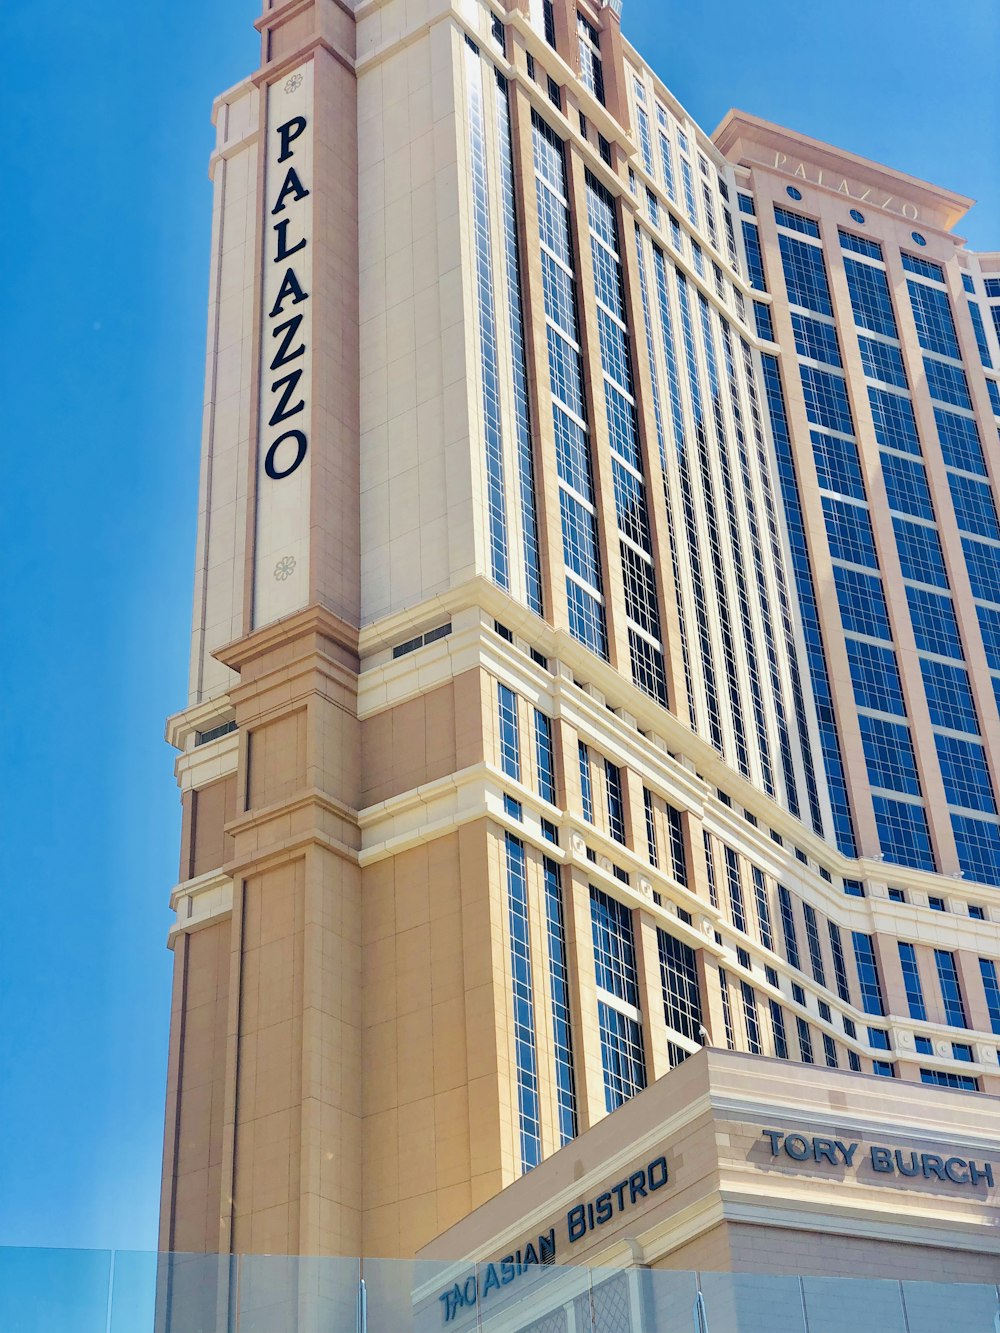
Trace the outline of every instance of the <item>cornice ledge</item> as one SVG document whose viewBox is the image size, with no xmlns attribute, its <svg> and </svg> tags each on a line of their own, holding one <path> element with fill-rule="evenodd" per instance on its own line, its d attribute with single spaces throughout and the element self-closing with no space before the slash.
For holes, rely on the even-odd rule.
<svg viewBox="0 0 1000 1333">
<path fill-rule="evenodd" d="M 316 634 L 327 637 L 358 659 L 358 630 L 321 605 L 314 604 L 302 610 L 294 612 L 214 650 L 212 655 L 223 664 L 240 673 L 247 664 L 276 649 L 287 649 L 288 643 Z"/>
</svg>

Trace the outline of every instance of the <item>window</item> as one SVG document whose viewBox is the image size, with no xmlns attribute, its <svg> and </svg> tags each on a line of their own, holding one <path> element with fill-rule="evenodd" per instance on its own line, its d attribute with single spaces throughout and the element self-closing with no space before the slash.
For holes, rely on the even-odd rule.
<svg viewBox="0 0 1000 1333">
<path fill-rule="evenodd" d="M 986 1000 L 993 1032 L 1000 1035 L 1000 981 L 998 981 L 997 966 L 993 960 L 980 958 L 979 962 Z"/>
<path fill-rule="evenodd" d="M 902 264 L 904 269 L 944 285 L 944 272 L 941 266 L 919 256 L 912 255 L 904 251 L 901 255 Z"/>
<path fill-rule="evenodd" d="M 673 877 L 679 883 L 687 887 L 688 881 L 686 851 L 685 847 L 681 812 L 667 804 L 666 814 L 669 844 Z"/>
<path fill-rule="evenodd" d="M 701 1043 L 702 1015 L 696 957 L 694 950 L 659 928 L 657 934 L 666 1027 L 692 1041 Z M 680 1061 L 672 1060 L 672 1065 Z"/>
<path fill-rule="evenodd" d="M 851 1071 L 861 1073 L 861 1063 L 860 1058 L 855 1050 L 848 1050 L 848 1060 Z"/>
<path fill-rule="evenodd" d="M 961 992 L 954 954 L 950 951 L 935 949 L 935 958 L 942 995 L 947 1023 L 951 1026 L 966 1028 L 968 1025 L 964 1003 Z"/>
<path fill-rule="evenodd" d="M 814 1063 L 813 1047 L 810 1029 L 808 1024 L 803 1018 L 796 1016 L 796 1023 L 800 1052 L 800 1057 L 802 1062 L 810 1064 Z"/>
<path fill-rule="evenodd" d="M 867 1027 L 868 1045 L 874 1049 L 887 1050 L 891 1049 L 891 1045 L 888 1031 L 884 1029 L 873 1027 Z"/>
<path fill-rule="evenodd" d="M 519 727 L 517 705 L 517 696 L 506 686 L 499 682 L 497 683 L 500 738 L 500 758 L 502 773 L 516 781 L 520 781 Z"/>
<path fill-rule="evenodd" d="M 855 321 L 862 328 L 896 339 L 898 335 L 886 274 L 884 270 L 845 255 L 844 265 Z"/>
<path fill-rule="evenodd" d="M 952 1043 L 952 1057 L 957 1061 L 973 1063 L 973 1053 L 972 1048 L 968 1043 Z"/>
<path fill-rule="evenodd" d="M 577 26 L 579 41 L 581 81 L 603 106 L 605 100 L 605 94 L 599 32 L 584 15 L 577 12 Z"/>
<path fill-rule="evenodd" d="M 805 919 L 807 943 L 810 957 L 811 968 L 814 978 L 819 985 L 826 987 L 825 973 L 820 942 L 816 913 L 810 904 L 804 902 L 803 909 Z"/>
<path fill-rule="evenodd" d="M 929 907 L 933 910 L 944 912 L 947 911 L 945 901 L 942 897 L 930 895 L 929 898 Z"/>
<path fill-rule="evenodd" d="M 727 1050 L 736 1050 L 735 1035 L 732 1018 L 732 1013 L 727 974 L 723 968 L 719 968 L 718 973 Z"/>
<path fill-rule="evenodd" d="M 968 913 L 970 918 L 978 920 L 985 920 L 985 910 L 981 905 L 968 904 Z"/>
<path fill-rule="evenodd" d="M 896 1078 L 896 1071 L 895 1066 L 891 1061 L 877 1060 L 873 1060 L 873 1073 L 878 1076 L 892 1078 Z"/>
<path fill-rule="evenodd" d="M 925 810 L 921 805 L 875 793 L 872 798 L 882 854 L 885 860 L 919 869 L 933 870 L 937 869 L 931 845 Z"/>
<path fill-rule="evenodd" d="M 621 772 L 618 767 L 605 760 L 606 793 L 608 812 L 609 833 L 612 838 L 623 844 L 626 840 L 624 806 L 622 790 Z"/>
<path fill-rule="evenodd" d="M 845 958 L 840 929 L 834 922 L 828 920 L 828 931 L 834 964 L 835 981 L 838 995 L 843 1001 L 850 1003 L 851 999 Z"/>
<path fill-rule="evenodd" d="M 932 1040 L 926 1037 L 918 1036 L 915 1039 L 915 1049 L 918 1054 L 933 1055 L 934 1053 Z"/>
<path fill-rule="evenodd" d="M 554 773 L 554 756 L 551 720 L 537 708 L 534 715 L 535 721 L 536 758 L 538 776 L 539 797 L 551 804 L 555 804 L 556 796 Z"/>
<path fill-rule="evenodd" d="M 569 1142 L 577 1135 L 577 1117 L 570 1007 L 569 978 L 560 872 L 557 864 L 545 857 L 543 866 L 553 1039 L 560 1136 L 561 1146 Z"/>
<path fill-rule="evenodd" d="M 844 879 L 843 884 L 844 892 L 846 895 L 860 898 L 865 896 L 864 882 L 851 879 Z"/>
<path fill-rule="evenodd" d="M 729 895 L 731 919 L 735 928 L 745 934 L 747 928 L 738 854 L 728 846 L 724 846 L 724 857 L 726 865 L 727 886 Z"/>
<path fill-rule="evenodd" d="M 601 891 L 591 887 L 590 893 L 596 981 L 598 989 L 598 1012 L 605 1086 L 606 1109 L 610 1112 L 645 1086 L 646 1080 L 641 1028 L 638 1012 L 638 992 L 635 948 L 631 913 L 627 908 Z"/>
<path fill-rule="evenodd" d="M 578 742 L 578 750 L 583 818 L 590 823 L 594 822 L 593 794 L 590 771 L 590 762 L 588 748 L 583 742 Z"/>
<path fill-rule="evenodd" d="M 900 940 L 898 947 L 910 1017 L 919 1021 L 926 1021 L 927 1016 L 919 973 L 915 949 L 912 944 Z"/>
<path fill-rule="evenodd" d="M 822 1037 L 824 1049 L 825 1062 L 828 1067 L 835 1068 L 839 1067 L 835 1043 L 832 1037 L 823 1032 Z"/>
<path fill-rule="evenodd" d="M 652 867 L 658 867 L 659 862 L 658 856 L 655 817 L 652 793 L 645 787 L 643 793 L 646 835 L 647 839 L 648 858 Z"/>
<path fill-rule="evenodd" d="M 518 821 L 523 820 L 523 808 L 522 803 L 508 794 L 504 794 L 504 809 L 506 814 L 510 817 Z"/>
<path fill-rule="evenodd" d="M 973 1076 L 956 1074 L 948 1071 L 934 1070 L 921 1068 L 920 1075 L 922 1083 L 968 1091 L 979 1091 L 979 1080 Z"/>
<path fill-rule="evenodd" d="M 774 951 L 774 942 L 770 911 L 764 873 L 756 866 L 751 866 L 751 870 L 760 937 L 762 945 L 767 949 Z"/>
<path fill-rule="evenodd" d="M 907 901 L 905 892 L 902 888 L 888 887 L 888 897 L 891 902 L 903 903 Z"/>
<path fill-rule="evenodd" d="M 786 956 L 790 964 L 796 968 L 800 968 L 800 960 L 791 894 L 785 887 L 778 885 L 779 906 L 785 943 Z"/>
<path fill-rule="evenodd" d="M 528 916 L 525 844 L 508 832 L 506 839 L 507 888 L 513 1011 L 513 1030 L 517 1070 L 518 1101 L 522 1171 L 531 1170 L 541 1159 L 540 1115 L 539 1108 Z"/>
<path fill-rule="evenodd" d="M 806 997 L 803 988 L 797 982 L 792 982 L 792 994 L 795 1002 L 803 1007 L 806 1007 Z"/>
<path fill-rule="evenodd" d="M 883 1016 L 885 1011 L 882 991 L 873 944 L 872 937 L 862 932 L 854 931 L 852 937 L 854 947 L 856 967 L 862 999 L 862 1007 L 865 1013 Z"/>
<path fill-rule="evenodd" d="M 759 1020 L 755 993 L 752 986 L 745 981 L 741 981 L 741 989 L 749 1052 L 753 1054 L 761 1054 L 763 1049 L 761 1040 Z"/>
<path fill-rule="evenodd" d="M 775 1054 L 777 1058 L 785 1059 L 789 1058 L 788 1046 L 783 1009 L 777 1001 L 770 999 L 769 1003 Z"/>
</svg>

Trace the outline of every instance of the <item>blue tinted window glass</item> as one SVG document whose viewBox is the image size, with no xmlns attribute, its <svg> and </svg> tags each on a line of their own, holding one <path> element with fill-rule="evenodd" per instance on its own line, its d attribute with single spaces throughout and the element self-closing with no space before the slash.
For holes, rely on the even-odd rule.
<svg viewBox="0 0 1000 1333">
<path fill-rule="evenodd" d="M 915 950 L 912 944 L 900 940 L 898 947 L 910 1017 L 915 1020 L 926 1021 L 927 1016 Z"/>
<path fill-rule="evenodd" d="M 954 954 L 947 950 L 935 949 L 935 958 L 947 1023 L 952 1026 L 964 1028 L 968 1026 L 963 998 L 961 992 Z"/>
<path fill-rule="evenodd" d="M 773 342 L 774 338 L 773 326 L 769 306 L 756 301 L 753 306 L 757 335 L 762 339 Z"/>
<path fill-rule="evenodd" d="M 941 402 L 971 410 L 971 401 L 965 372 L 960 367 L 925 356 L 923 362 L 928 389 L 931 397 Z"/>
<path fill-rule="evenodd" d="M 980 958 L 980 969 L 993 1033 L 1000 1034 L 1000 984 L 998 984 L 997 965 L 993 960 Z"/>
<path fill-rule="evenodd" d="M 744 220 L 742 226 L 745 248 L 747 257 L 748 273 L 751 287 L 759 291 L 767 291 L 761 248 L 757 226 Z"/>
<path fill-rule="evenodd" d="M 779 233 L 779 246 L 782 258 L 789 303 L 822 314 L 832 315 L 832 306 L 822 251 L 820 248 L 783 233 Z"/>
<path fill-rule="evenodd" d="M 897 550 L 903 575 L 906 579 L 947 588 L 948 582 L 939 538 L 936 529 L 894 516 L 893 523 L 897 544 Z"/>
<path fill-rule="evenodd" d="M 921 792 L 910 732 L 905 724 L 892 722 L 862 713 L 858 717 L 867 764 L 869 780 L 872 786 L 899 793 L 918 796 Z"/>
<path fill-rule="evenodd" d="M 740 212 L 754 217 L 756 212 L 753 197 L 742 193 L 738 193 L 738 204 Z"/>
<path fill-rule="evenodd" d="M 847 434 L 854 434 L 853 422 L 843 377 L 802 364 L 800 368 L 807 414 L 811 423 Z"/>
<path fill-rule="evenodd" d="M 992 671 L 1000 673 L 1000 607 L 994 608 L 979 605 L 977 612 L 988 664 Z M 1000 711 L 1000 677 L 994 677 L 994 688 L 997 694 L 998 707 Z"/>
<path fill-rule="evenodd" d="M 634 937 L 631 911 L 625 905 L 592 886 L 590 892 L 593 941 L 595 953 L 595 973 L 597 986 L 636 1008 L 639 1002 Z"/>
<path fill-rule="evenodd" d="M 845 255 L 844 266 L 856 323 L 863 328 L 895 338 L 898 334 L 885 271 Z"/>
<path fill-rule="evenodd" d="M 813 220 L 775 205 L 774 210 L 777 225 L 817 238 L 821 235 L 818 224 Z M 799 198 L 802 196 L 797 194 L 792 197 Z"/>
<path fill-rule="evenodd" d="M 659 928 L 657 932 L 665 1019 L 668 1028 L 696 1042 L 701 1042 L 700 1033 L 702 1014 L 696 954 L 693 949 Z"/>
<path fill-rule="evenodd" d="M 880 1016 L 884 1014 L 884 1003 L 878 968 L 871 936 L 854 930 L 852 937 L 854 947 L 856 967 L 862 999 L 862 1007 L 866 1013 Z"/>
<path fill-rule="evenodd" d="M 847 638 L 846 646 L 854 690 L 858 706 L 901 716 L 906 715 L 901 682 L 894 652 L 891 648 L 869 643 L 865 641 Z"/>
<path fill-rule="evenodd" d="M 599 999 L 598 1010 L 606 1109 L 609 1113 L 646 1087 L 646 1077 L 641 1027 L 636 1021 Z"/>
<path fill-rule="evenodd" d="M 978 723 L 967 671 L 961 667 L 922 657 L 920 663 L 931 720 L 934 725 L 974 734 L 978 732 Z"/>
<path fill-rule="evenodd" d="M 876 576 L 835 565 L 834 575 L 844 628 L 849 631 L 875 638 L 891 641 L 888 613 L 880 579 Z"/>
<path fill-rule="evenodd" d="M 516 1061 L 522 1170 L 529 1170 L 541 1160 L 540 1115 L 539 1107 L 528 914 L 525 844 L 508 832 L 506 839 L 508 913 L 513 1011 L 513 1033 Z"/>
<path fill-rule="evenodd" d="M 904 389 L 909 387 L 900 350 L 897 346 L 864 336 L 858 336 L 862 362 L 866 376 L 871 379 L 894 385 Z"/>
<path fill-rule="evenodd" d="M 822 502 L 831 557 L 877 570 L 878 565 L 871 525 L 867 509 L 859 505 L 823 495 Z"/>
<path fill-rule="evenodd" d="M 896 511 L 933 520 L 935 515 L 923 464 L 915 458 L 905 457 L 883 450 L 881 454 L 882 474 L 890 509 Z"/>
<path fill-rule="evenodd" d="M 792 312 L 791 318 L 796 350 L 800 356 L 838 367 L 842 365 L 835 326 L 798 312 Z"/>
<path fill-rule="evenodd" d="M 934 413 L 943 459 L 948 466 L 984 475 L 986 471 L 979 434 L 976 423 L 971 417 L 962 416 L 935 406 Z"/>
<path fill-rule="evenodd" d="M 561 1145 L 570 1142 L 577 1135 L 577 1117 L 568 964 L 560 870 L 557 864 L 547 858 L 544 862 L 544 886 L 548 950 L 554 1060 L 555 1065 L 560 1137 Z"/>
<path fill-rule="evenodd" d="M 987 481 L 982 481 L 949 471 L 948 478 L 958 524 L 963 531 L 1000 541 L 1000 527 L 991 487 Z"/>
<path fill-rule="evenodd" d="M 959 360 L 961 356 L 957 335 L 947 293 L 909 279 L 907 285 L 909 291 L 918 340 L 924 349 Z"/>
<path fill-rule="evenodd" d="M 920 588 L 908 586 L 906 590 L 916 643 L 920 650 L 963 661 L 963 654 L 956 619 L 950 597 Z"/>
<path fill-rule="evenodd" d="M 839 230 L 840 245 L 843 249 L 866 255 L 877 260 L 881 261 L 883 257 L 881 246 L 877 243 L 866 238 L 858 236 L 843 230 Z"/>
<path fill-rule="evenodd" d="M 980 600 L 1000 604 L 1000 548 L 963 536 L 962 544 L 966 560 L 966 566 L 974 597 Z"/>
<path fill-rule="evenodd" d="M 1000 885 L 1000 826 L 995 822 L 952 813 L 951 819 L 960 865 L 967 879 L 995 886 Z"/>
<path fill-rule="evenodd" d="M 982 743 L 936 732 L 935 739 L 947 800 L 953 805 L 986 813 L 996 813 L 996 803 Z"/>
<path fill-rule="evenodd" d="M 920 446 L 912 406 L 908 398 L 890 391 L 869 386 L 868 391 L 876 438 L 880 445 L 901 451 L 920 455 Z"/>
<path fill-rule="evenodd" d="M 944 284 L 944 273 L 941 266 L 919 256 L 915 256 L 905 252 L 901 252 L 902 265 L 904 269 L 940 283 Z"/>
<path fill-rule="evenodd" d="M 498 701 L 501 769 L 505 775 L 515 780 L 520 780 L 519 728 L 518 724 L 517 697 L 508 687 L 498 682 Z"/>
<path fill-rule="evenodd" d="M 810 431 L 819 486 L 823 489 L 861 500 L 867 498 L 862 477 L 856 444 L 852 440 L 826 434 L 818 430 Z"/>
<path fill-rule="evenodd" d="M 993 369 L 993 363 L 990 351 L 985 327 L 979 305 L 970 301 L 968 305 L 981 362 L 986 369 Z"/>
<path fill-rule="evenodd" d="M 936 866 L 931 846 L 925 811 L 922 806 L 901 801 L 874 793 L 872 798 L 881 851 L 885 860 L 919 869 L 934 871 Z"/>
</svg>

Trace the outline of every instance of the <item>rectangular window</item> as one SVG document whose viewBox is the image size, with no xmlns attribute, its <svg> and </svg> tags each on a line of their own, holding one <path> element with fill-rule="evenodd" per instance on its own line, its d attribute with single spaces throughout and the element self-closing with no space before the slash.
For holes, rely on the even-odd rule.
<svg viewBox="0 0 1000 1333">
<path fill-rule="evenodd" d="M 655 868 L 659 866 L 654 805 L 652 794 L 648 789 L 644 787 L 644 809 L 649 863 Z"/>
<path fill-rule="evenodd" d="M 814 978 L 819 985 L 826 987 L 825 972 L 821 949 L 819 932 L 817 919 L 815 911 L 809 903 L 803 903 L 803 909 L 805 920 L 807 943 L 812 971 Z"/>
<path fill-rule="evenodd" d="M 668 804 L 665 811 L 666 815 L 673 877 L 677 882 L 686 887 L 688 882 L 686 850 L 685 845 L 681 812 Z"/>
<path fill-rule="evenodd" d="M 590 763 L 588 747 L 582 742 L 578 742 L 578 752 L 581 790 L 582 810 L 583 818 L 589 823 L 593 824 L 594 818 L 593 794 L 590 770 Z"/>
<path fill-rule="evenodd" d="M 808 1023 L 802 1018 L 797 1016 L 796 1021 L 801 1061 L 808 1064 L 814 1064 L 814 1057 L 811 1033 Z"/>
<path fill-rule="evenodd" d="M 828 1034 L 823 1033 L 823 1041 L 825 1061 L 828 1067 L 835 1068 L 839 1068 L 835 1042 Z"/>
<path fill-rule="evenodd" d="M 785 943 L 786 956 L 791 966 L 800 969 L 800 960 L 791 894 L 785 887 L 778 885 L 779 906 Z"/>
<path fill-rule="evenodd" d="M 845 958 L 840 929 L 834 922 L 827 920 L 828 932 L 834 964 L 835 981 L 838 995 L 843 1001 L 850 1003 L 851 999 Z"/>
<path fill-rule="evenodd" d="M 774 1043 L 774 1051 L 777 1058 L 784 1059 L 789 1059 L 787 1037 L 783 1009 L 777 1001 L 770 999 L 769 1003 Z"/>
<path fill-rule="evenodd" d="M 518 723 L 517 695 L 499 681 L 497 685 L 500 740 L 500 758 L 502 772 L 508 777 L 516 781 L 520 780 L 519 721 Z"/>
<path fill-rule="evenodd" d="M 954 955 L 951 951 L 935 949 L 935 958 L 947 1023 L 951 1026 L 967 1028 L 968 1024 Z"/>
<path fill-rule="evenodd" d="M 718 973 L 727 1050 L 736 1050 L 735 1034 L 727 975 L 723 968 L 719 968 Z"/>
<path fill-rule="evenodd" d="M 979 963 L 992 1030 L 996 1034 L 1000 1034 L 1000 982 L 998 982 L 997 965 L 993 960 L 980 958 Z"/>
<path fill-rule="evenodd" d="M 622 844 L 626 843 L 625 818 L 621 774 L 620 769 L 605 759 L 606 794 L 608 811 L 609 834 L 612 838 Z"/>
<path fill-rule="evenodd" d="M 758 1013 L 755 993 L 752 986 L 745 981 L 741 981 L 741 989 L 749 1052 L 753 1054 L 761 1054 L 763 1049 L 761 1039 Z"/>
<path fill-rule="evenodd" d="M 751 870 L 761 943 L 766 949 L 774 951 L 774 942 L 769 902 L 767 892 L 765 876 L 757 866 L 751 866 Z"/>
<path fill-rule="evenodd" d="M 537 708 L 534 715 L 535 722 L 536 758 L 539 792 L 542 799 L 553 805 L 556 801 L 554 766 L 554 754 L 551 719 Z"/>
<path fill-rule="evenodd" d="M 645 1086 L 646 1078 L 638 1004 L 637 966 L 631 913 L 625 906 L 592 886 L 590 892 L 600 1034 L 605 1083 L 606 1109 L 610 1112 Z"/>
<path fill-rule="evenodd" d="M 920 1068 L 921 1083 L 970 1091 L 979 1091 L 979 1080 L 973 1076 L 956 1074 L 948 1071 L 934 1070 Z"/>
<path fill-rule="evenodd" d="M 560 1137 L 560 1144 L 564 1145 L 576 1137 L 578 1129 L 570 1009 L 569 975 L 560 872 L 559 866 L 546 857 L 543 864 L 553 1038 Z"/>
<path fill-rule="evenodd" d="M 898 947 L 910 1017 L 919 1021 L 926 1021 L 927 1016 L 915 950 L 912 944 L 900 940 Z"/>
<path fill-rule="evenodd" d="M 669 1029 L 695 1042 L 701 1043 L 702 1014 L 696 956 L 693 949 L 659 928 L 657 932 L 665 1021 Z"/>
<path fill-rule="evenodd" d="M 513 1032 L 517 1071 L 518 1104 L 522 1171 L 529 1171 L 541 1161 L 540 1115 L 539 1107 L 528 915 L 525 844 L 508 832 L 506 839 L 507 888 L 513 1011 Z"/>
<path fill-rule="evenodd" d="M 738 853 L 724 845 L 724 855 L 726 866 L 727 885 L 730 903 L 731 920 L 735 928 L 746 934 L 746 916 L 743 896 Z"/>
<path fill-rule="evenodd" d="M 893 1062 L 881 1060 L 873 1060 L 873 1075 L 891 1078 L 896 1078 L 896 1070 Z"/>
<path fill-rule="evenodd" d="M 874 950 L 872 936 L 855 930 L 852 934 L 856 966 L 862 1001 L 862 1007 L 865 1013 L 881 1016 L 885 1013 L 882 989 Z"/>
</svg>

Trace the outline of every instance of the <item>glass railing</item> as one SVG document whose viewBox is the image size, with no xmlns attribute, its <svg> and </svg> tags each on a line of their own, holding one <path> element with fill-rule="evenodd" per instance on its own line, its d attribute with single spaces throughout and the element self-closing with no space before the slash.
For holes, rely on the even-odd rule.
<svg viewBox="0 0 1000 1333">
<path fill-rule="evenodd" d="M 0 1248 L 0 1333 L 471 1333 L 730 1333 L 1000 1333 L 1000 1295 L 996 1285 L 652 1270 L 521 1265 L 512 1260 L 473 1265 L 337 1258 L 196 1255 Z"/>
</svg>

